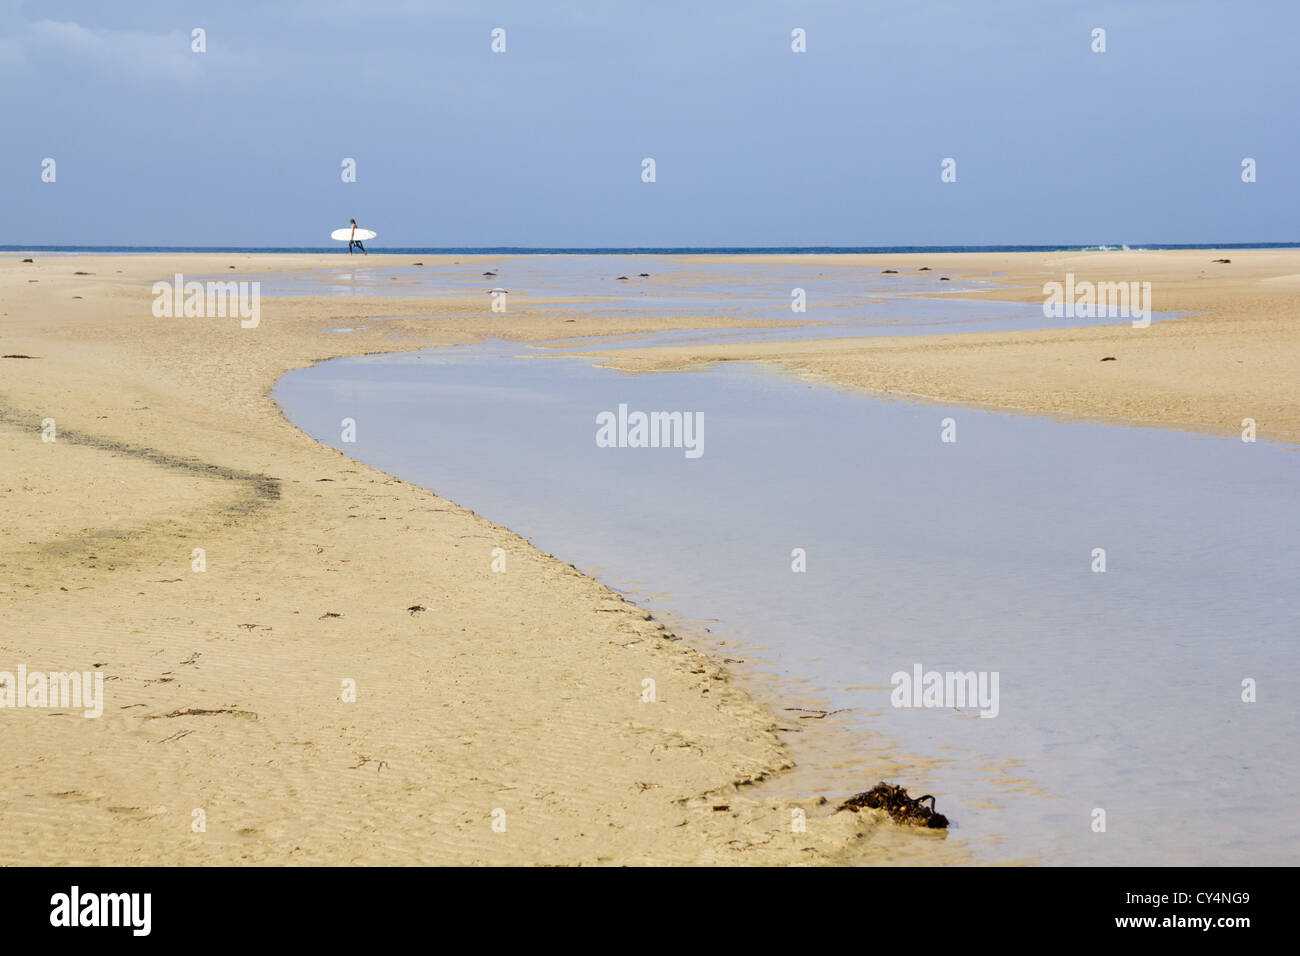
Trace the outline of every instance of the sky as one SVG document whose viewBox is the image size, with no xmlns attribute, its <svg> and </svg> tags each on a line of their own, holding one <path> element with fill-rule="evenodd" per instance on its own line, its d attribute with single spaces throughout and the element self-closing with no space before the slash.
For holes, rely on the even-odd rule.
<svg viewBox="0 0 1300 956">
<path fill-rule="evenodd" d="M 949 245 L 1285 242 L 1300 240 L 1299 5 L 1295 0 L 601 0 L 208 0 L 0 0 L 0 245 L 320 246 L 351 218 L 379 233 L 372 247 L 593 247 Z M 794 29 L 806 31 L 806 53 L 791 50 Z M 206 52 L 192 52 L 193 29 L 205 30 Z M 1241 181 L 1245 157 L 1256 162 L 1256 182 Z M 940 179 L 946 158 L 955 160 L 956 182 Z M 1106 52 L 1093 52 L 1095 28 L 1105 29 Z M 356 162 L 356 182 L 343 182 L 342 162 Z M 505 53 L 491 50 L 496 28 L 505 30 Z M 655 182 L 642 181 L 646 157 L 655 160 Z M 54 160 L 54 182 L 42 181 L 46 158 Z"/>
</svg>

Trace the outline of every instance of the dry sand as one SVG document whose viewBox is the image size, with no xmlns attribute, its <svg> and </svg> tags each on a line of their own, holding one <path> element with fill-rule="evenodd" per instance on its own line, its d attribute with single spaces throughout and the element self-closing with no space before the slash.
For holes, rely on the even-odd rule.
<svg viewBox="0 0 1300 956">
<path fill-rule="evenodd" d="M 663 319 L 614 324 L 588 316 L 489 312 L 485 298 L 263 298 L 260 326 L 243 330 L 237 319 L 155 319 L 150 283 L 180 273 L 229 279 L 338 264 L 337 256 L 51 256 L 0 259 L 0 353 L 34 356 L 0 360 L 0 670 L 94 671 L 106 675 L 104 716 L 96 721 L 71 710 L 0 709 L 0 859 L 10 864 L 491 864 L 949 862 L 967 859 L 954 840 L 885 823 L 875 814 L 837 814 L 815 791 L 790 801 L 767 798 L 752 784 L 791 765 L 781 728 L 797 723 L 762 710 L 719 665 L 603 586 L 467 510 L 318 445 L 286 422 L 267 393 L 284 371 L 325 357 L 468 342 L 489 334 L 525 339 L 658 328 Z M 382 314 L 406 316 L 345 336 L 320 332 Z M 376 269 L 413 260 L 371 256 L 357 267 Z M 506 549 L 507 573 L 491 572 L 492 549 Z M 807 833 L 792 832 L 793 808 L 807 810 Z M 657 702 L 640 700 L 646 677 L 656 681 Z M 342 701 L 343 681 L 356 681 L 357 701 Z M 56 441 L 42 442 L 43 420 L 54 419 Z M 205 551 L 206 571 L 191 570 L 195 548 Z M 863 790 L 879 768 L 862 763 Z M 473 276 L 482 264 L 459 257 Z"/>
</svg>

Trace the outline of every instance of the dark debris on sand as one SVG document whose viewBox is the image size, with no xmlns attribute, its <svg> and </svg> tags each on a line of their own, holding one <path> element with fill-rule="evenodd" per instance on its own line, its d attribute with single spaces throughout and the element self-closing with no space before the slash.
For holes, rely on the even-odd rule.
<svg viewBox="0 0 1300 956">
<path fill-rule="evenodd" d="M 860 808 L 884 809 L 896 823 L 921 827 L 941 829 L 948 827 L 948 819 L 935 811 L 935 798 L 928 794 L 912 799 L 904 788 L 882 781 L 870 790 L 859 793 L 842 803 L 835 811 L 851 810 L 856 813 Z M 923 803 L 929 801 L 928 807 Z"/>
</svg>

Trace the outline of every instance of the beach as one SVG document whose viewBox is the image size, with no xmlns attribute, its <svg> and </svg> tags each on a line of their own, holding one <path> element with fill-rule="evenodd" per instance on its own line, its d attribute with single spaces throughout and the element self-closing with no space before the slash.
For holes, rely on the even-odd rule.
<svg viewBox="0 0 1300 956">
<path fill-rule="evenodd" d="M 489 338 L 526 342 L 747 325 L 723 314 L 606 316 L 577 302 L 513 299 L 508 312 L 494 314 L 485 295 L 264 297 L 255 327 L 232 317 L 157 317 L 152 283 L 174 277 L 259 281 L 345 266 L 373 271 L 435 263 L 478 276 L 501 258 L 378 256 L 347 264 L 337 256 L 220 254 L 103 256 L 30 254 L 0 258 L 0 354 L 0 384 L 1 591 L 5 621 L 0 667 L 104 673 L 103 718 L 49 708 L 7 711 L 0 755 L 13 770 L 0 792 L 0 850 L 12 864 L 938 864 L 970 861 L 959 839 L 898 827 L 877 814 L 840 813 L 817 787 L 776 799 L 761 785 L 789 771 L 802 747 L 834 746 L 833 735 L 761 704 L 723 662 L 600 583 L 473 512 L 313 441 L 287 421 L 270 393 L 285 372 L 336 357 L 470 344 Z M 770 362 L 797 376 L 903 398 L 1227 436 L 1252 418 L 1261 440 L 1294 444 L 1300 431 L 1293 389 L 1300 367 L 1300 251 L 1184 250 L 1164 252 L 867 255 L 798 258 L 836 270 L 928 270 L 985 286 L 958 295 L 1032 304 L 1068 272 L 1091 281 L 1149 280 L 1154 311 L 1196 314 L 1135 329 L 1123 321 L 1089 328 L 584 351 L 582 342 L 560 349 L 627 372 L 691 370 L 728 362 Z M 862 760 L 860 790 L 875 784 L 889 764 Z M 646 257 L 656 275 L 674 270 L 673 259 Z M 784 256 L 727 258 L 781 266 Z M 791 689 L 790 706 L 816 705 Z M 815 305 L 791 323 L 818 321 Z"/>
</svg>

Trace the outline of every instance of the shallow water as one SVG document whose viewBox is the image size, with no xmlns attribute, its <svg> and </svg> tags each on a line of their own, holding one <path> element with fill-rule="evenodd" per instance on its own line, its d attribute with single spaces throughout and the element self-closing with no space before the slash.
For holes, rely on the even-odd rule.
<svg viewBox="0 0 1300 956">
<path fill-rule="evenodd" d="M 261 295 L 404 296 L 482 296 L 484 314 L 491 310 L 490 289 L 506 289 L 508 309 L 622 317 L 643 315 L 716 316 L 753 322 L 825 324 L 770 329 L 766 337 L 782 339 L 1022 330 L 1115 323 L 1114 317 L 1047 319 L 1040 304 L 964 299 L 957 307 L 945 297 L 985 287 L 988 283 L 944 279 L 939 271 L 920 272 L 916 266 L 894 275 L 866 271 L 858 265 L 704 261 L 646 256 L 511 256 L 446 265 L 383 267 L 351 262 L 294 275 L 240 276 L 261 281 Z M 647 344 L 683 344 L 696 340 L 679 333 L 660 333 L 647 339 Z M 793 311 L 794 289 L 804 290 L 804 311 Z M 736 333 L 713 341 L 737 341 Z M 199 278 L 230 279 L 220 274 Z"/>
<path fill-rule="evenodd" d="M 733 364 L 705 373 L 628 376 L 572 359 L 527 357 L 522 346 L 488 343 L 480 346 L 338 360 L 288 374 L 274 391 L 292 421 L 322 442 L 473 509 L 630 594 L 656 613 L 708 624 L 716 638 L 738 641 L 769 672 L 806 683 L 860 733 L 864 755 L 885 745 L 920 757 L 903 782 L 929 790 L 980 859 L 1081 863 L 1164 864 L 1293 863 L 1300 827 L 1294 809 L 1299 783 L 1296 709 L 1286 689 L 1298 663 L 1293 577 L 1300 551 L 1296 453 L 1276 445 L 884 401 Z M 595 416 L 622 403 L 633 409 L 703 412 L 703 455 L 692 460 L 681 448 L 599 448 Z M 985 720 L 973 709 L 892 707 L 891 674 L 926 670 L 998 672 L 998 716 Z M 359 423 L 355 445 L 338 440 L 344 416 Z M 1240 700 L 1246 678 L 1258 681 L 1258 703 Z M 944 418 L 956 420 L 957 442 L 940 441 Z M 794 548 L 806 550 L 807 572 L 791 571 Z M 1106 832 L 1092 832 L 1095 807 L 1106 810 Z M 1107 570 L 1093 572 L 1093 549 L 1105 548 Z"/>
</svg>

